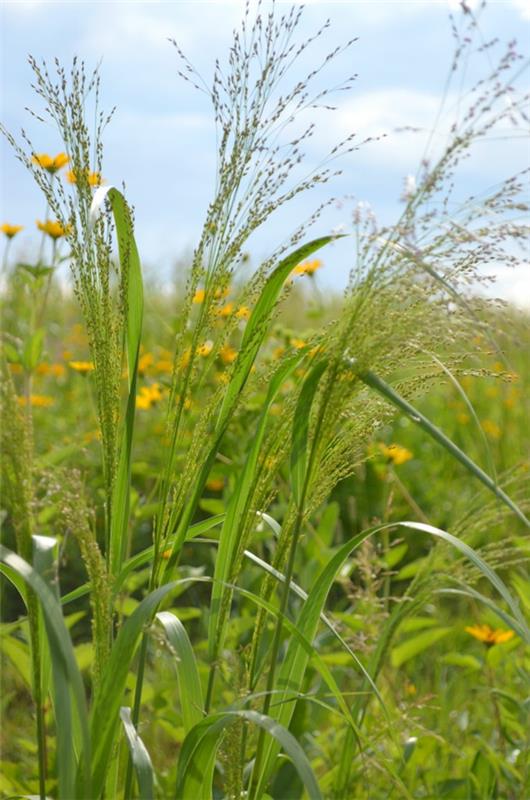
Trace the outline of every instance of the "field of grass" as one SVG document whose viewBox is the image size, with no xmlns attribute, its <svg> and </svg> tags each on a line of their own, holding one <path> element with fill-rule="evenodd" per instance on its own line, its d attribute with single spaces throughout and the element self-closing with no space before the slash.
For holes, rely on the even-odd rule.
<svg viewBox="0 0 530 800">
<path fill-rule="evenodd" d="M 62 150 L 55 158 L 21 146 L 4 131 L 48 200 L 40 251 L 32 263 L 17 263 L 9 249 L 19 230 L 6 223 L 2 296 L 2 670 L 0 791 L 5 798 L 235 800 L 382 800 L 389 798 L 516 800 L 530 796 L 528 508 L 528 316 L 515 308 L 486 300 L 469 288 L 486 262 L 511 262 L 522 233 L 523 186 L 512 177 L 478 203 L 473 197 L 447 213 L 454 173 L 473 144 L 518 108 L 506 105 L 498 81 L 512 64 L 508 52 L 436 162 L 422 167 L 395 226 L 382 228 L 365 209 L 356 211 L 351 228 L 353 272 L 343 297 L 325 293 L 326 246 L 335 238 L 301 229 L 253 272 L 247 268 L 246 241 L 289 197 L 333 176 L 316 172 L 308 183 L 290 183 L 299 147 L 277 151 L 274 138 L 312 81 L 288 92 L 282 67 L 290 42 L 267 21 L 255 23 L 250 43 L 236 37 L 229 77 L 219 73 L 211 96 L 220 137 L 216 191 L 184 284 L 155 288 L 144 280 L 128 198 L 105 183 L 101 134 L 107 122 L 86 105 L 99 94 L 99 78 L 78 65 L 52 75 L 34 63 L 36 88 L 61 136 Z M 280 31 L 296 33 L 296 14 L 286 13 Z M 56 273 L 69 266 L 69 283 Z"/>
</svg>

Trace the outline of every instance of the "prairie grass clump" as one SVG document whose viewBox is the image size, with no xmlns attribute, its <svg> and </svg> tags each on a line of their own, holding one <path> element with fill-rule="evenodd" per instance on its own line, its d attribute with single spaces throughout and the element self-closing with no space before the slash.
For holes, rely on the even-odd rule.
<svg viewBox="0 0 530 800">
<path fill-rule="evenodd" d="M 357 206 L 352 215 L 353 268 L 342 302 L 323 304 L 312 317 L 302 311 L 312 294 L 294 280 L 316 281 L 323 249 L 339 235 L 307 236 L 320 219 L 321 206 L 244 281 L 239 270 L 252 235 L 295 196 L 334 179 L 341 156 L 355 149 L 353 134 L 335 146 L 317 169 L 304 174 L 304 144 L 317 130 L 288 133 L 305 109 L 331 103 L 331 91 L 315 89 L 319 68 L 289 86 L 290 71 L 328 24 L 307 41 L 295 41 L 302 9 L 265 12 L 260 2 L 254 16 L 248 4 L 224 66 L 217 61 L 211 85 L 202 80 L 174 41 L 182 76 L 205 94 L 212 105 L 219 140 L 214 192 L 178 303 L 149 291 L 161 317 L 171 315 L 164 341 L 143 305 L 144 290 L 132 210 L 121 191 L 104 183 L 102 136 L 110 117 L 99 110 L 99 78 L 75 59 L 69 72 L 56 62 L 54 74 L 31 58 L 37 93 L 61 138 L 62 151 L 53 157 L 3 131 L 43 192 L 49 209 L 42 226 L 52 257 L 13 268 L 5 288 L 5 305 L 20 308 L 3 340 L 3 499 L 6 542 L 1 551 L 9 613 L 3 647 L 8 662 L 20 657 L 36 720 L 37 771 L 9 769 L 6 791 L 64 798 L 137 797 L 319 798 L 451 796 L 515 796 L 527 780 L 528 741 L 516 705 L 527 664 L 529 586 L 524 571 L 528 504 L 523 491 L 524 468 L 493 448 L 501 432 L 501 407 L 483 408 L 476 382 L 497 380 L 508 432 L 520 397 L 507 388 L 527 378 L 518 343 L 504 336 L 498 308 L 473 294 L 484 263 L 513 262 L 523 231 L 523 176 L 512 177 L 479 199 L 452 200 L 459 167 L 474 145 L 504 120 L 524 121 L 524 105 L 509 88 L 518 57 L 511 45 L 484 81 L 471 88 L 442 149 L 407 183 L 402 214 L 394 225 L 381 227 L 370 210 Z M 459 81 L 479 35 L 474 18 L 466 13 L 451 74 Z M 491 705 L 491 714 L 475 709 L 455 670 L 470 670 Z M 513 657 L 509 701 L 497 691 L 498 667 L 506 651 Z M 75 304 L 53 278 L 61 256 L 71 265 Z M 481 715 L 482 739 L 451 722 L 453 713 Z M 65 420 L 36 398 L 51 390 Z M 331 51 L 321 69 L 350 46 Z M 57 177 L 68 166 L 68 186 Z"/>
</svg>

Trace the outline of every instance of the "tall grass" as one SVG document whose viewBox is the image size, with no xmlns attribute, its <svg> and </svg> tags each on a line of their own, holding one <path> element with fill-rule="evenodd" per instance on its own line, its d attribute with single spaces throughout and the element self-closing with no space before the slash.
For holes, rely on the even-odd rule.
<svg viewBox="0 0 530 800">
<path fill-rule="evenodd" d="M 1 546 L 2 572 L 19 593 L 27 609 L 41 798 L 153 797 L 159 794 L 155 755 L 142 742 L 142 722 L 148 723 L 149 703 L 143 704 L 146 671 L 152 669 L 159 645 L 170 649 L 176 670 L 182 738 L 165 784 L 177 798 L 211 798 L 214 786 L 229 798 L 282 796 L 285 758 L 290 759 L 309 798 L 354 796 L 352 766 L 372 745 L 364 722 L 373 699 L 388 713 L 377 683 L 399 624 L 443 587 L 430 564 L 416 575 L 403 602 L 392 603 L 370 659 L 355 651 L 326 613 L 327 598 L 349 562 L 372 539 L 397 528 L 408 538 L 428 535 L 451 545 L 468 563 L 454 592 L 487 604 L 517 636 L 530 643 L 530 631 L 516 599 L 499 575 L 465 539 L 423 521 L 378 522 L 326 549 L 308 584 L 299 551 L 323 505 L 364 459 L 373 434 L 397 412 L 403 412 L 458 463 L 462 479 L 477 480 L 525 527 L 529 524 L 522 504 L 413 404 L 449 373 L 455 380 L 473 368 L 473 335 L 496 336 L 487 326 L 486 303 L 467 291 L 484 261 L 513 258 L 512 246 L 521 233 L 516 216 L 522 209 L 520 178 L 510 178 L 491 193 L 448 210 L 453 177 L 469 150 L 496 125 L 523 113 L 516 99 L 505 102 L 518 57 L 510 47 L 486 80 L 470 91 L 468 110 L 455 122 L 446 147 L 431 164 L 424 160 L 397 224 L 381 229 L 371 214 L 358 210 L 353 221 L 357 259 L 335 321 L 271 361 L 263 353 L 294 269 L 324 249 L 336 236 L 313 236 L 304 225 L 240 286 L 232 308 L 225 299 L 250 235 L 293 197 L 333 178 L 336 158 L 352 150 L 351 137 L 336 146 L 319 169 L 300 179 L 304 143 L 313 127 L 284 146 L 290 124 L 301 111 L 328 98 L 313 88 L 319 69 L 289 87 L 289 72 L 326 26 L 307 42 L 295 42 L 301 10 L 264 13 L 260 6 L 253 20 L 248 6 L 224 68 L 217 64 L 211 86 L 202 82 L 175 43 L 183 74 L 211 100 L 218 134 L 216 187 L 192 261 L 187 286 L 175 320 L 171 380 L 167 383 L 163 465 L 143 503 L 151 541 L 145 550 L 138 547 L 138 522 L 130 507 L 138 502 L 133 470 L 144 307 L 141 264 L 134 238 L 134 215 L 123 193 L 112 187 L 93 188 L 103 170 L 102 132 L 110 117 L 99 110 L 99 76 L 75 60 L 69 72 L 58 66 L 55 74 L 32 60 L 36 90 L 59 133 L 76 179 L 71 192 L 34 162 L 34 145 L 25 149 L 4 129 L 20 160 L 29 168 L 65 234 L 74 289 L 84 321 L 93 369 L 92 387 L 98 419 L 101 463 L 95 496 L 84 487 L 86 466 L 74 471 L 35 451 L 29 387 L 40 358 L 41 327 L 31 325 L 25 342 L 6 336 L 2 385 L 4 501 L 16 538 L 16 552 Z M 292 720 L 312 669 L 326 691 L 314 698 L 338 720 L 340 746 L 331 773 L 316 775 Z M 47 504 L 53 508 L 53 526 L 76 539 L 89 580 L 61 596 L 57 544 L 64 536 L 42 537 Z M 71 602 L 89 595 L 93 654 L 89 681 L 83 676 L 63 614 Z M 204 641 L 195 641 L 171 600 L 203 584 L 209 593 Z M 222 511 L 203 520 L 199 513 L 207 482 L 228 451 L 232 469 Z M 358 694 L 352 702 L 342 678 L 320 655 L 317 637 L 321 623 L 357 675 Z M 452 71 L 456 81 L 479 36 L 472 16 L 468 17 Z M 213 549 L 211 574 L 193 569 L 189 548 Z M 50 292 L 38 264 L 31 276 L 43 316 Z M 7 361 L 20 366 L 27 395 L 22 411 Z M 399 769 L 386 763 L 385 774 L 400 796 L 411 797 Z M 498 600 L 477 591 L 477 581 L 489 582 Z M 220 384 L 215 364 L 229 352 Z M 256 568 L 254 581 L 244 579 L 249 561 Z M 53 728 L 43 709 L 51 699 Z M 266 530 L 266 547 L 254 552 Z M 468 528 L 481 525 L 477 512 Z M 343 50 L 331 52 L 324 67 Z M 51 738 L 54 757 L 45 752 Z M 316 225 L 321 208 L 309 220 Z"/>
</svg>

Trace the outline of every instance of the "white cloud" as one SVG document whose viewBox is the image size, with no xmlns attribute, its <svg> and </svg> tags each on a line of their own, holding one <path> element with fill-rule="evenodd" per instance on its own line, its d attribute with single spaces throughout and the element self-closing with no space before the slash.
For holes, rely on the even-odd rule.
<svg viewBox="0 0 530 800">
<path fill-rule="evenodd" d="M 514 7 L 520 14 L 523 20 L 530 21 L 530 0 L 512 0 L 512 4 Z"/>
</svg>

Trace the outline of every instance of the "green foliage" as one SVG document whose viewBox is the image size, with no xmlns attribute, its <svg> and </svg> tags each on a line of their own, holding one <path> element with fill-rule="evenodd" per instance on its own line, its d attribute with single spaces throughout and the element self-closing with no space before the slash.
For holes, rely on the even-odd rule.
<svg viewBox="0 0 530 800">
<path fill-rule="evenodd" d="M 110 118 L 99 110 L 99 74 L 87 75 L 81 62 L 52 74 L 32 59 L 36 90 L 60 136 L 75 180 L 70 190 L 2 127 L 20 160 L 30 169 L 60 227 L 34 263 L 13 265 L 3 287 L 2 435 L 2 544 L 4 689 L 1 710 L 6 729 L 1 788 L 7 796 L 74 797 L 283 798 L 516 798 L 530 792 L 527 702 L 529 624 L 527 459 L 522 441 L 527 422 L 521 396 L 530 379 L 524 345 L 529 320 L 514 309 L 502 310 L 468 290 L 485 260 L 515 260 L 523 186 L 515 177 L 480 198 L 454 203 L 451 193 L 460 162 L 493 127 L 522 112 L 517 96 L 506 106 L 506 71 L 516 69 L 516 52 L 509 46 L 451 130 L 446 148 L 423 165 L 396 224 L 382 228 L 367 209 L 356 208 L 351 238 L 356 260 L 344 298 L 319 298 L 316 272 L 334 235 L 314 235 L 321 208 L 248 276 L 243 268 L 248 238 L 291 198 L 333 178 L 330 161 L 354 148 L 348 136 L 308 178 L 298 180 L 301 148 L 312 129 L 279 146 L 293 119 L 331 93 L 316 89 L 317 69 L 289 88 L 287 71 L 313 42 L 294 42 L 301 9 L 251 18 L 250 3 L 225 68 L 217 65 L 209 96 L 218 130 L 216 187 L 183 285 L 161 292 L 142 275 L 131 206 L 118 189 L 101 186 L 103 130 Z M 478 32 L 472 14 L 465 14 L 452 78 L 464 78 Z M 62 260 L 71 266 L 73 298 L 55 277 Z M 176 44 L 186 80 L 201 82 Z"/>
</svg>

